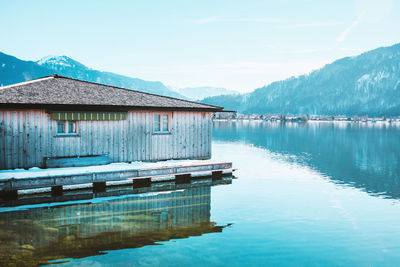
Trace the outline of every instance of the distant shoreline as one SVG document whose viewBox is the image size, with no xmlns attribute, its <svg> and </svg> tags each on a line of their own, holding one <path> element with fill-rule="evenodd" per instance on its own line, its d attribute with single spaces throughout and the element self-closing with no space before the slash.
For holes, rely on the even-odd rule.
<svg viewBox="0 0 400 267">
<path fill-rule="evenodd" d="M 334 120 L 336 119 L 331 120 L 315 119 L 301 120 L 297 119 L 293 120 L 281 120 L 279 119 L 275 120 L 261 119 L 257 118 L 255 119 L 251 118 L 237 119 L 230 119 L 214 118 L 213 121 L 230 122 L 242 122 L 246 121 L 246 122 L 250 121 L 263 122 L 267 122 L 288 123 L 297 123 L 318 122 L 335 122 L 356 123 L 383 123 L 390 124 L 394 123 L 396 124 L 400 124 L 400 118 L 393 118 L 385 120 L 375 120 L 374 118 L 370 118 L 366 120 Z"/>
<path fill-rule="evenodd" d="M 292 122 L 322 121 L 329 121 L 352 122 L 388 122 L 386 123 L 400 122 L 400 116 L 395 117 L 385 116 L 378 116 L 370 117 L 367 115 L 361 116 L 353 115 L 355 116 L 339 115 L 310 115 L 306 114 L 298 115 L 267 114 L 267 115 L 252 114 L 252 115 L 239 114 L 235 112 L 215 112 L 213 116 L 213 120 L 234 120 L 239 121 L 248 120 L 255 121 L 259 120 L 264 121 Z"/>
</svg>

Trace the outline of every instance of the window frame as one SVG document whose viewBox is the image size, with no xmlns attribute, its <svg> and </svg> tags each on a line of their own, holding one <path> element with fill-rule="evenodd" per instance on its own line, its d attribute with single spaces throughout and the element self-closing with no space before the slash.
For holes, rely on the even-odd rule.
<svg viewBox="0 0 400 267">
<path fill-rule="evenodd" d="M 79 136 L 78 130 L 77 121 L 73 120 L 57 120 L 56 123 L 57 127 L 56 128 L 56 137 L 72 137 Z M 60 122 L 63 122 L 64 124 L 64 132 L 59 132 L 59 128 Z M 71 132 L 69 131 L 70 127 L 70 123 L 74 123 L 73 127 L 75 131 L 73 132 Z"/>
<path fill-rule="evenodd" d="M 153 113 L 153 119 L 152 124 L 153 130 L 153 134 L 158 135 L 167 134 L 171 134 L 171 121 L 172 113 L 163 112 Z M 156 121 L 155 117 L 159 115 L 158 128 L 160 130 L 156 131 L 155 124 L 156 126 Z M 167 130 L 163 130 L 164 128 L 164 116 L 167 116 L 167 121 L 166 119 L 167 125 Z"/>
</svg>

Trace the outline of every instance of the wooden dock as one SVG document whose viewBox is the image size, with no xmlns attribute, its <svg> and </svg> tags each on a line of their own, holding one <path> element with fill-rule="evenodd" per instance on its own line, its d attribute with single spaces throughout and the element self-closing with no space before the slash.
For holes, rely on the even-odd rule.
<svg viewBox="0 0 400 267">
<path fill-rule="evenodd" d="M 150 168 L 146 167 L 140 168 L 131 168 L 108 171 L 93 171 L 89 173 L 77 173 L 65 171 L 61 174 L 53 175 L 45 175 L 41 174 L 36 177 L 34 172 L 30 175 L 22 177 L 10 177 L 10 175 L 6 178 L 2 177 L 0 172 L 0 190 L 3 198 L 14 198 L 21 194 L 30 194 L 40 192 L 50 192 L 53 194 L 61 194 L 65 190 L 70 190 L 86 188 L 93 188 L 93 191 L 103 191 L 109 186 L 127 185 L 132 184 L 134 188 L 137 188 L 149 186 L 153 183 L 168 181 L 174 181 L 175 184 L 188 183 L 193 179 L 204 177 L 211 177 L 214 179 L 219 179 L 224 175 L 231 175 L 234 170 L 231 162 L 222 162 L 210 160 L 198 160 L 196 161 L 181 162 L 174 164 L 168 164 L 168 166 L 162 166 Z"/>
</svg>

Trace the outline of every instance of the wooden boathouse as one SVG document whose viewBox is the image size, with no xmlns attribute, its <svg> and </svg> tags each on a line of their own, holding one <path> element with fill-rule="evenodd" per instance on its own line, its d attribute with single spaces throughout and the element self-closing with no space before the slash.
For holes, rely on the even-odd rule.
<svg viewBox="0 0 400 267">
<path fill-rule="evenodd" d="M 79 166 L 111 163 L 115 162 L 154 161 L 173 159 L 209 159 L 211 155 L 211 145 L 212 113 L 224 108 L 215 106 L 121 88 L 54 75 L 0 88 L 0 170 L 20 168 L 41 167 Z"/>
</svg>

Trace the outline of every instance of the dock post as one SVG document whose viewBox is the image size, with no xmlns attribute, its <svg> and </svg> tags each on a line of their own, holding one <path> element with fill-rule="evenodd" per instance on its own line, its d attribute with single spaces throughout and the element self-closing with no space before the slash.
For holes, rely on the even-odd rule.
<svg viewBox="0 0 400 267">
<path fill-rule="evenodd" d="M 178 184 L 183 184 L 190 183 L 191 181 L 191 175 L 190 173 L 188 174 L 176 174 L 175 177 L 175 183 Z"/>
<path fill-rule="evenodd" d="M 6 200 L 14 200 L 18 199 L 18 190 L 3 190 L 5 191 L 1 191 L 1 197 L 5 199 Z"/>
<path fill-rule="evenodd" d="M 93 191 L 96 192 L 105 192 L 106 190 L 106 182 L 93 182 Z"/>
<path fill-rule="evenodd" d="M 61 186 L 52 186 L 51 189 L 51 194 L 54 196 L 58 196 L 63 194 L 63 187 Z"/>
<path fill-rule="evenodd" d="M 212 180 L 218 180 L 222 179 L 222 176 L 223 172 L 221 171 L 212 171 Z"/>
<path fill-rule="evenodd" d="M 140 179 L 133 179 L 133 187 L 135 188 L 150 187 L 151 185 L 151 178 L 142 178 Z"/>
</svg>

